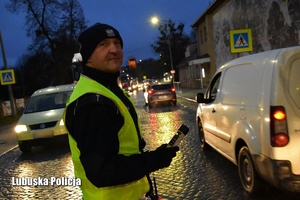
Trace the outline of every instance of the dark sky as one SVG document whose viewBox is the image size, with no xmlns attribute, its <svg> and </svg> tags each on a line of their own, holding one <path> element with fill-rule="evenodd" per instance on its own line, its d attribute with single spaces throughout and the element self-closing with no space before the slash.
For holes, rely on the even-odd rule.
<svg viewBox="0 0 300 200">
<path fill-rule="evenodd" d="M 79 0 L 79 2 L 83 8 L 85 17 L 88 22 L 88 26 L 98 22 L 110 24 L 116 28 L 120 33 L 124 42 L 124 61 L 130 56 L 134 56 L 137 60 L 149 58 L 157 58 L 158 56 L 153 51 L 150 45 L 154 43 L 159 35 L 159 32 L 156 26 L 152 25 L 150 22 L 151 17 L 156 16 L 163 20 L 171 19 L 177 25 L 181 22 L 185 24 L 185 33 L 189 35 L 191 31 L 191 26 L 202 14 L 209 7 L 209 0 L 112 0 Z M 0 0 L 0 29 L 3 39 L 8 67 L 14 66 L 19 58 L 26 53 L 27 46 L 31 43 L 31 39 L 26 37 L 24 26 L 25 21 L 24 19 L 25 13 L 11 13 L 5 9 L 5 4 L 9 2 L 8 0 Z M 0 66 L 4 66 L 3 61 L 2 52 L 1 50 L 0 61 Z"/>
</svg>

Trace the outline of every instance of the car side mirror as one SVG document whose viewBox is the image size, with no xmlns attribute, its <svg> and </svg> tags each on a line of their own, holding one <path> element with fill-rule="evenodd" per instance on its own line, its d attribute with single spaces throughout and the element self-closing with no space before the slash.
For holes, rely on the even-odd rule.
<svg viewBox="0 0 300 200">
<path fill-rule="evenodd" d="M 196 99 L 197 101 L 197 103 L 210 103 L 213 101 L 211 99 L 207 99 L 205 98 L 203 93 L 197 93 Z"/>
<path fill-rule="evenodd" d="M 203 103 L 204 99 L 204 94 L 202 93 L 197 93 L 196 99 L 197 103 Z"/>
</svg>

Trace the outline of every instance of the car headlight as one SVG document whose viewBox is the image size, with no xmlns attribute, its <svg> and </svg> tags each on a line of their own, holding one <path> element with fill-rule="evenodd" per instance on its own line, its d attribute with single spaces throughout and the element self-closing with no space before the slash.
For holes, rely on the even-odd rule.
<svg viewBox="0 0 300 200">
<path fill-rule="evenodd" d="M 15 131 L 16 133 L 25 132 L 27 131 L 27 126 L 25 125 L 18 125 L 15 127 Z"/>
<path fill-rule="evenodd" d="M 64 123 L 63 119 L 61 119 L 59 124 L 60 126 L 64 126 Z"/>
</svg>

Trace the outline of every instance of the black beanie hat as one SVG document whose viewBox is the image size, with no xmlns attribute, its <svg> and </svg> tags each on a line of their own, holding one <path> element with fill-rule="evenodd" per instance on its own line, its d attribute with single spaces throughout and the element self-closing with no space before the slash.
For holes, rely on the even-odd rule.
<svg viewBox="0 0 300 200">
<path fill-rule="evenodd" d="M 83 31 L 79 36 L 78 41 L 80 44 L 80 53 L 82 57 L 82 61 L 85 65 L 87 61 L 93 52 L 94 50 L 101 41 L 107 38 L 118 38 L 120 41 L 122 49 L 123 47 L 123 42 L 121 37 L 119 33 L 115 28 L 111 26 L 106 24 L 97 23 Z"/>
</svg>

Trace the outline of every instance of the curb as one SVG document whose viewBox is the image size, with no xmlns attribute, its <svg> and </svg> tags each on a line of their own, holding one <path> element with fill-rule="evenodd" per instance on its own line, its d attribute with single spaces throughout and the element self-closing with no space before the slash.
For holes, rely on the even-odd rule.
<svg viewBox="0 0 300 200">
<path fill-rule="evenodd" d="M 0 154 L 0 158 L 1 157 L 7 153 L 18 147 L 18 145 L 16 145 L 11 148 L 7 150 Z"/>
<path fill-rule="evenodd" d="M 193 99 L 179 95 L 176 95 L 179 97 L 192 102 L 197 103 L 197 101 Z"/>
</svg>

